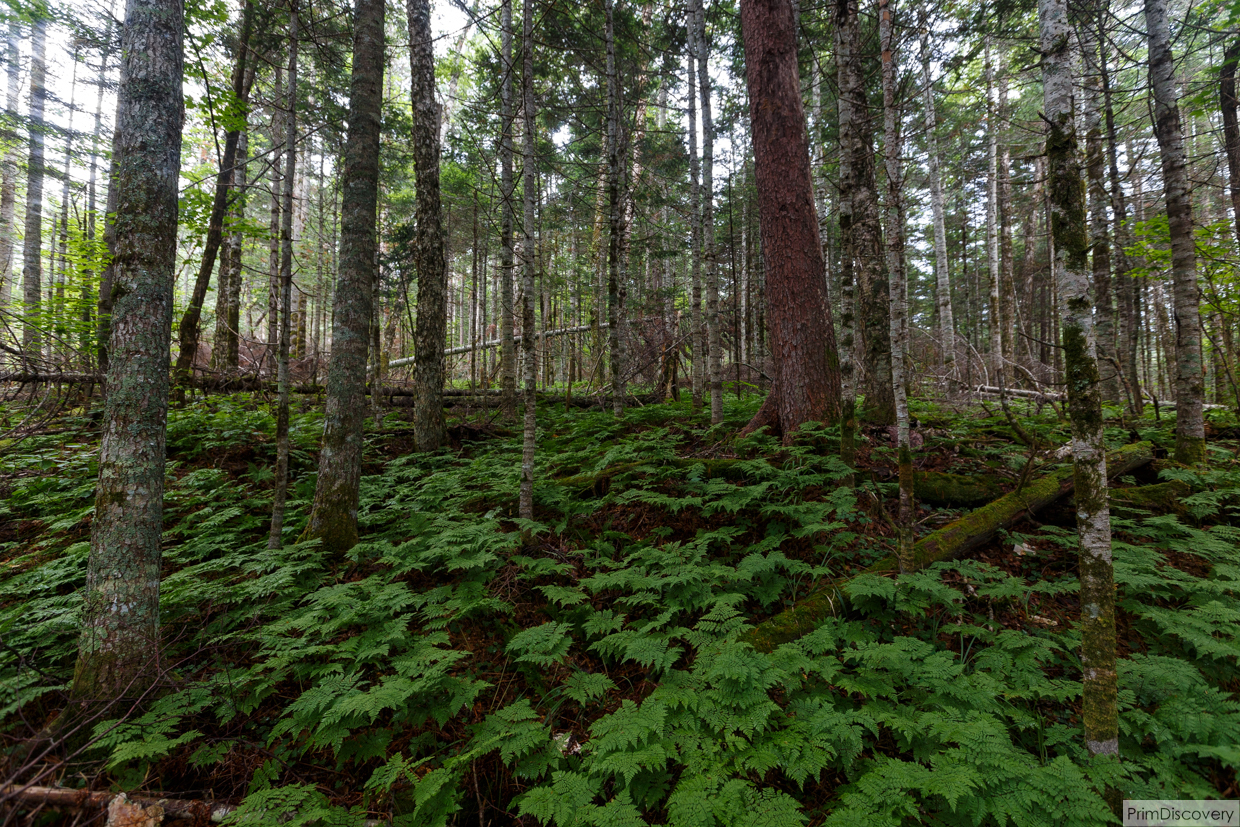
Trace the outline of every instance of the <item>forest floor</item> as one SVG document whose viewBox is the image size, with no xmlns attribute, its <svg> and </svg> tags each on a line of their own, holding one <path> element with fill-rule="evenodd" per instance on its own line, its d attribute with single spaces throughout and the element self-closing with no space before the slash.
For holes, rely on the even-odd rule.
<svg viewBox="0 0 1240 827">
<path fill-rule="evenodd" d="M 252 824 L 410 824 L 698 825 L 1105 824 L 1112 818 L 1097 789 L 1118 788 L 1126 798 L 1240 798 L 1240 429 L 1232 413 L 1211 412 L 1210 467 L 1190 470 L 1159 459 L 1114 482 L 1149 494 L 1113 508 L 1120 661 L 1121 762 L 1090 760 L 1081 738 L 1075 521 L 1069 496 L 964 557 L 898 578 L 863 573 L 847 581 L 848 610 L 770 652 L 756 651 L 744 636 L 758 624 L 894 551 L 895 455 L 887 429 L 866 430 L 852 488 L 828 428 L 789 448 L 764 435 L 736 438 L 760 399 L 729 400 L 721 427 L 683 403 L 635 407 L 620 421 L 607 412 L 540 406 L 535 521 L 516 520 L 521 438 L 484 411 L 460 410 L 451 418 L 452 449 L 430 456 L 411 454 L 411 429 L 399 408 L 367 439 L 360 519 L 364 541 L 343 559 L 296 541 L 309 509 L 322 416 L 307 405 L 292 418 L 293 472 L 284 549 L 266 550 L 274 459 L 273 418 L 264 400 L 243 394 L 198 400 L 170 413 L 162 596 L 164 672 L 142 704 L 99 710 L 91 735 L 71 752 L 5 767 L 5 780 L 239 805 L 229 819 Z M 78 410 L 0 453 L 0 722 L 7 752 L 60 711 L 74 661 L 97 464 L 98 432 Z M 916 470 L 995 497 L 1061 466 L 1052 452 L 1068 440 L 1067 423 L 1017 405 L 1021 429 L 1042 444 L 1032 452 L 993 411 L 914 401 Z M 1125 419 L 1110 411 L 1108 447 L 1149 440 L 1163 457 L 1173 440 L 1171 419 Z M 928 492 L 916 515 L 919 538 L 969 512 L 971 494 Z M 0 807 L 5 822 L 71 823 L 71 815 L 15 799 Z"/>
</svg>

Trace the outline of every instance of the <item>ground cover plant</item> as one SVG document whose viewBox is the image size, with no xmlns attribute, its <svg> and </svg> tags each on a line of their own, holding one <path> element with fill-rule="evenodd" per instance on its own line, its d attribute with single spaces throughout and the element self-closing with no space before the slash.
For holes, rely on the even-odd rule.
<svg viewBox="0 0 1240 827">
<path fill-rule="evenodd" d="M 344 559 L 297 541 L 313 494 L 319 414 L 293 415 L 293 476 L 283 549 L 267 550 L 274 421 L 263 400 L 239 394 L 197 401 L 171 412 L 161 601 L 166 671 L 138 707 L 97 709 L 68 755 L 18 749 L 62 709 L 73 666 L 93 499 L 97 438 L 89 419 L 67 416 L 0 454 L 0 683 L 8 781 L 120 790 L 139 795 L 232 803 L 231 823 L 360 824 L 374 818 L 401 824 L 695 825 L 1106 824 L 1112 817 L 1099 791 L 1112 786 L 1131 798 L 1236 798 L 1240 750 L 1240 464 L 1235 421 L 1215 413 L 1209 469 L 1191 470 L 1160 460 L 1118 480 L 1113 517 L 1119 614 L 1121 763 L 1090 760 L 1082 742 L 1073 518 L 1070 501 L 1042 512 L 967 557 L 897 578 L 864 573 L 847 581 L 849 611 L 770 651 L 758 651 L 747 636 L 760 623 L 893 552 L 894 454 L 886 429 L 872 429 L 860 443 L 855 487 L 847 487 L 834 430 L 817 427 L 789 447 L 763 434 L 737 439 L 757 401 L 730 401 L 719 427 L 681 403 L 641 406 L 618 420 L 609 412 L 542 406 L 534 521 L 516 520 L 521 441 L 478 411 L 452 426 L 453 448 L 430 456 L 408 454 L 409 427 L 396 412 L 368 436 L 360 515 L 363 541 Z M 1068 428 L 1051 413 L 1022 412 L 1019 435 L 1006 416 L 915 405 L 918 471 L 1009 490 L 1053 469 Z M 1108 447 L 1144 440 L 1170 448 L 1173 422 L 1109 419 Z M 919 537 L 968 510 L 921 505 Z M 53 824 L 64 815 L 21 804 L 6 816 Z"/>
</svg>

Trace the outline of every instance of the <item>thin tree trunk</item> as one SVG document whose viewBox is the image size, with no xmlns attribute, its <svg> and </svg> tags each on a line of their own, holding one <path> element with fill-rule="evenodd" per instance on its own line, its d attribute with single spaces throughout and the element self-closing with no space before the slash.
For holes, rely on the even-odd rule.
<svg viewBox="0 0 1240 827">
<path fill-rule="evenodd" d="M 708 67 L 710 48 L 705 22 L 704 0 L 695 0 L 696 11 L 698 78 L 700 94 L 703 140 L 702 163 L 702 206 L 703 256 L 706 266 L 706 301 L 705 314 L 708 358 L 707 381 L 710 397 L 711 423 L 716 424 L 723 422 L 722 389 L 722 344 L 719 320 L 719 278 L 715 237 L 713 191 L 714 128 L 711 101 L 711 84 Z"/>
<path fill-rule="evenodd" d="M 937 127 L 935 111 L 933 85 L 931 81 L 929 39 L 928 26 L 924 26 L 921 41 L 922 76 L 928 161 L 934 240 L 936 280 L 935 285 L 935 297 L 938 316 L 940 345 L 944 362 L 950 365 L 955 363 L 955 337 L 951 298 L 951 291 L 947 252 L 944 199 L 936 133 Z"/>
<path fill-rule="evenodd" d="M 1056 253 L 1052 261 L 1061 301 L 1060 308 L 1073 440 L 1075 498 L 1080 549 L 1080 592 L 1083 678 L 1083 715 L 1086 745 L 1091 755 L 1118 755 L 1118 731 L 1115 609 L 1104 434 L 1094 335 L 1093 304 L 1090 299 L 1089 236 L 1073 115 L 1070 43 L 1071 35 L 1065 0 L 1039 0 L 1045 117 L 1047 124 L 1048 191 L 1051 197 L 1052 234 Z"/>
<path fill-rule="evenodd" d="M 1171 238 L 1173 299 L 1175 319 L 1176 460 L 1189 465 L 1204 462 L 1206 457 L 1203 411 L 1204 387 L 1195 248 L 1192 226 L 1191 194 L 1187 177 L 1182 132 L 1177 105 L 1169 25 L 1165 0 L 1144 0 L 1149 46 L 1149 79 L 1154 101 L 1154 129 L 1160 149 L 1166 207 Z"/>
<path fill-rule="evenodd" d="M 79 53 L 75 44 L 71 56 L 72 66 L 68 121 L 65 140 L 65 152 L 62 170 L 62 182 L 60 215 L 56 225 L 59 243 L 59 259 L 55 279 L 56 288 L 54 317 L 58 330 L 65 330 L 67 321 L 65 296 L 66 286 L 69 279 L 69 262 L 68 258 L 69 232 L 68 226 L 71 178 L 70 173 L 74 136 L 73 121 L 76 108 L 76 84 Z M 63 361 L 69 352 L 69 340 L 66 332 L 59 335 L 56 348 L 57 354 Z"/>
<path fill-rule="evenodd" d="M 501 210 L 500 290 L 497 296 L 499 311 L 502 343 L 500 371 L 501 375 L 501 415 L 506 422 L 514 422 L 516 417 L 516 348 L 514 327 L 513 238 L 515 219 L 514 195 L 512 78 L 514 70 L 513 57 L 513 42 L 512 0 L 501 0 L 501 62 L 503 74 L 501 81 L 501 129 L 500 152 L 501 176 L 500 184 Z"/>
<path fill-rule="evenodd" d="M 15 216 L 17 172 L 17 143 L 12 140 L 4 156 L 2 181 L 0 185 L 0 309 L 7 310 L 11 301 L 14 278 L 11 272 L 14 237 L 16 231 Z M 8 88 L 6 107 L 6 121 L 14 125 L 18 118 L 17 110 L 19 98 L 19 27 L 16 20 L 11 20 L 8 27 L 6 49 Z"/>
<path fill-rule="evenodd" d="M 217 177 L 213 202 L 201 261 L 191 297 L 178 329 L 179 349 L 175 369 L 175 381 L 182 386 L 189 384 L 198 347 L 201 312 L 214 267 L 223 239 L 224 220 L 228 207 L 228 194 L 234 178 L 240 128 L 231 128 L 226 131 L 224 148 Z M 247 75 L 252 81 L 253 75 L 246 72 L 249 39 L 252 28 L 253 3 L 245 0 L 242 12 L 242 25 L 232 79 L 232 93 L 244 112 L 249 91 L 246 85 Z M 221 265 L 221 276 L 225 269 Z"/>
<path fill-rule="evenodd" d="M 357 515 L 361 477 L 367 353 L 373 306 L 373 294 L 377 279 L 377 211 L 384 58 L 384 0 L 359 0 L 356 6 L 348 131 L 344 155 L 340 266 L 334 299 L 332 342 L 326 382 L 324 432 L 312 512 L 302 539 L 321 538 L 326 548 L 334 552 L 346 551 L 358 542 Z"/>
<path fill-rule="evenodd" d="M 701 409 L 703 403 L 706 369 L 705 349 L 706 345 L 702 322 L 702 281 L 701 274 L 703 229 L 702 224 L 700 169 L 697 141 L 697 70 L 698 32 L 693 11 L 689 10 L 686 17 L 688 60 L 687 76 L 688 82 L 688 141 L 690 184 L 690 262 L 690 339 L 693 358 L 691 374 L 692 407 L 695 412 Z"/>
<path fill-rule="evenodd" d="M 113 9 L 109 8 L 107 25 L 97 81 L 98 88 L 92 137 L 87 187 L 86 226 L 86 236 L 93 256 L 97 227 L 97 179 L 104 96 L 106 90 L 113 31 Z M 89 364 L 89 328 L 92 312 L 92 305 L 97 301 L 92 295 L 94 269 L 88 265 L 83 268 L 82 291 L 82 332 L 79 347 L 85 361 Z M 11 239 L 8 232 L 0 228 L 0 258 L 11 252 Z M 0 190 L 0 224 L 9 229 L 12 224 L 12 215 L 5 221 L 3 190 Z M 14 79 L 10 77 L 10 90 L 14 110 L 16 105 L 16 92 L 13 88 Z M 0 273 L 8 274 L 8 260 L 4 258 L 4 266 Z M 99 351 L 105 349 L 102 344 L 97 343 Z M 8 303 L 0 299 L 0 307 Z M 10 244 L 6 252 L 4 244 Z"/>
<path fill-rule="evenodd" d="M 447 270 L 444 230 L 440 197 L 439 164 L 440 156 L 438 108 L 435 98 L 434 59 L 429 0 L 408 0 L 407 9 L 411 48 L 411 78 L 413 109 L 412 132 L 417 194 L 416 207 L 416 264 L 418 276 L 417 317 L 414 382 L 417 389 L 414 414 L 415 439 L 418 451 L 436 451 L 447 443 L 442 398 L 445 375 L 444 348 L 446 332 Z"/>
<path fill-rule="evenodd" d="M 897 557 L 901 573 L 910 573 L 913 567 L 913 465 L 911 453 L 905 363 L 907 344 L 907 285 L 904 252 L 903 174 L 900 156 L 901 140 L 899 130 L 900 114 L 896 100 L 896 63 L 891 4 L 889 0 L 879 0 L 879 25 L 882 72 L 884 127 L 884 152 L 888 193 L 886 214 L 887 268 L 890 275 L 890 334 L 892 345 L 892 376 L 896 418 L 899 494 L 899 509 L 897 517 Z"/>
<path fill-rule="evenodd" d="M 604 0 L 608 110 L 608 208 L 609 220 L 607 297 L 609 330 L 609 351 L 613 398 L 613 415 L 620 417 L 624 415 L 626 357 L 621 327 L 623 308 L 623 289 L 625 277 L 620 246 L 623 232 L 622 192 L 623 182 L 622 160 L 623 156 L 620 93 L 615 54 L 613 0 Z"/>
<path fill-rule="evenodd" d="M 280 240 L 281 244 L 279 322 L 279 348 L 277 357 L 278 405 L 276 425 L 277 458 L 275 474 L 272 518 L 268 540 L 268 549 L 281 549 L 285 507 L 289 481 L 289 367 L 293 278 L 293 236 L 294 190 L 296 179 L 297 76 L 298 70 L 299 18 L 298 0 L 290 0 L 288 70 L 284 110 L 284 165 Z"/>
<path fill-rule="evenodd" d="M 1238 116 L 1240 101 L 1237 96 L 1236 85 L 1237 64 L 1240 59 L 1240 37 L 1228 44 L 1223 56 L 1223 62 L 1220 72 L 1219 90 L 1223 129 L 1223 139 L 1228 168 L 1230 186 L 1229 190 L 1233 214 L 1234 229 L 1238 240 L 1240 240 L 1240 120 Z"/>
<path fill-rule="evenodd" d="M 268 352 L 273 348 L 278 348 L 280 307 L 280 236 L 283 181 L 282 176 L 283 152 L 289 148 L 284 145 L 282 104 L 283 92 L 283 68 L 277 64 L 273 81 L 272 98 L 270 197 L 268 266 L 269 282 L 268 287 L 267 340 Z"/>
<path fill-rule="evenodd" d="M 534 0 L 523 0 L 522 92 L 523 142 L 523 227 L 522 260 L 523 289 L 522 302 L 522 345 L 525 360 L 523 430 L 523 445 L 519 499 L 519 517 L 533 520 L 533 488 L 536 451 L 536 401 L 535 314 L 533 304 L 535 284 L 535 211 L 534 202 L 537 189 L 535 150 L 536 111 L 533 87 L 533 14 Z"/>
<path fill-rule="evenodd" d="M 992 373 L 991 382 L 1000 386 L 1006 386 L 1002 341 L 1003 321 L 1001 317 L 1000 280 L 1000 256 L 998 236 L 998 147 L 999 139 L 994 98 L 994 65 L 992 60 L 990 40 L 987 36 L 985 44 L 985 68 L 988 169 L 987 176 L 986 243 L 988 268 L 989 302 L 989 345 Z"/>
<path fill-rule="evenodd" d="M 169 359 L 176 250 L 182 117 L 182 4 L 165 0 L 129 0 L 126 12 L 115 142 L 117 247 L 114 276 L 118 289 L 112 317 L 108 394 L 105 405 L 91 543 L 80 621 L 79 650 L 71 694 L 76 701 L 110 701 L 138 695 L 159 678 L 159 592 Z"/>
<path fill-rule="evenodd" d="M 42 338 L 40 327 L 42 260 L 42 221 L 44 170 L 44 111 L 46 96 L 46 73 L 45 50 L 47 21 L 38 16 L 32 23 L 32 43 L 30 81 L 29 126 L 29 143 L 26 214 L 23 253 L 23 277 L 24 299 L 22 346 L 24 359 L 36 363 L 42 358 Z"/>
</svg>

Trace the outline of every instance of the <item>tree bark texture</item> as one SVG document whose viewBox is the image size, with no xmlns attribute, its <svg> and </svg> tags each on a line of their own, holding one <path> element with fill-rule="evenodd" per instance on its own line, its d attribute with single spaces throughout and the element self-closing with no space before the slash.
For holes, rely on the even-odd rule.
<svg viewBox="0 0 1240 827">
<path fill-rule="evenodd" d="M 108 390 L 103 421 L 96 500 L 72 694 L 79 702 L 133 697 L 157 679 L 159 670 L 159 591 L 166 428 L 182 123 L 182 7 L 176 0 L 129 0 L 126 10 L 115 138 L 116 244 Z"/>
<path fill-rule="evenodd" d="M 45 52 L 47 21 L 40 16 L 32 22 L 30 83 L 27 194 L 23 252 L 23 294 L 24 300 L 22 346 L 24 358 L 36 362 L 41 360 L 42 339 L 40 325 L 42 266 L 42 211 L 43 205 L 45 124 L 44 115 L 46 96 L 46 69 Z"/>
<path fill-rule="evenodd" d="M 705 315 L 707 343 L 707 385 L 709 393 L 712 425 L 723 421 L 722 362 L 722 343 L 719 319 L 719 277 L 715 239 L 713 188 L 714 128 L 711 98 L 711 83 L 708 66 L 710 51 L 705 19 L 704 0 L 694 0 L 698 69 L 703 139 L 702 152 L 702 205 L 703 259 L 706 266 L 706 296 Z"/>
<path fill-rule="evenodd" d="M 0 307 L 7 310 L 12 298 L 13 276 L 11 272 L 14 245 L 17 168 L 17 147 L 13 142 L 4 154 L 2 179 L 0 183 Z M 16 20 L 11 20 L 8 26 L 6 41 L 6 57 L 8 89 L 5 114 L 8 123 L 16 123 L 18 118 L 19 82 L 20 59 L 18 50 L 19 28 Z"/>
<path fill-rule="evenodd" d="M 955 338 L 951 296 L 951 285 L 948 265 L 944 200 L 936 131 L 937 127 L 934 102 L 934 94 L 930 71 L 929 35 L 927 26 L 922 35 L 921 44 L 922 78 L 923 87 L 928 164 L 933 226 L 933 239 L 935 255 L 935 299 L 938 317 L 938 333 L 944 363 L 951 364 L 955 361 Z"/>
<path fill-rule="evenodd" d="M 415 261 L 418 277 L 415 383 L 419 391 L 414 414 L 415 440 L 418 451 L 434 451 L 445 445 L 447 440 L 442 400 L 445 373 L 443 352 L 446 333 L 447 301 L 447 269 L 439 174 L 440 149 L 438 105 L 435 98 L 434 59 L 429 0 L 408 0 L 407 9 L 411 45 L 412 145 L 416 178 L 416 220 Z"/>
<path fill-rule="evenodd" d="M 1115 607 L 1104 432 L 1092 302 L 1090 294 L 1089 231 L 1073 113 L 1071 50 L 1072 33 L 1065 0 L 1039 0 L 1045 117 L 1048 129 L 1046 144 L 1048 185 L 1055 254 L 1052 265 L 1059 290 L 1062 340 L 1072 435 L 1077 522 L 1080 545 L 1080 589 L 1083 683 L 1083 714 L 1086 744 L 1091 755 L 1118 755 L 1118 732 Z"/>
<path fill-rule="evenodd" d="M 1149 78 L 1153 99 L 1154 130 L 1159 145 L 1166 207 L 1170 233 L 1172 258 L 1171 267 L 1175 329 L 1176 460 L 1186 464 L 1202 463 L 1206 456 L 1203 413 L 1204 385 L 1199 306 L 1191 205 L 1180 116 L 1177 105 L 1175 71 L 1170 42 L 1170 30 L 1165 0 L 1145 0 L 1144 7 L 1148 36 Z"/>
<path fill-rule="evenodd" d="M 356 4 L 349 117 L 342 179 L 340 263 L 333 306 L 332 346 L 327 374 L 323 441 L 313 506 L 303 539 L 321 538 L 325 546 L 336 553 L 346 551 L 358 541 L 357 518 L 362 460 L 366 368 L 374 289 L 377 281 L 377 211 L 384 58 L 384 0 L 359 0 Z"/>
<path fill-rule="evenodd" d="M 1224 53 L 1219 82 L 1220 106 L 1222 117 L 1224 145 L 1229 175 L 1229 191 L 1233 214 L 1234 229 L 1238 240 L 1240 240 L 1240 120 L 1238 116 L 1240 101 L 1237 96 L 1236 85 L 1237 64 L 1240 60 L 1240 38 L 1236 38 L 1228 45 Z"/>
<path fill-rule="evenodd" d="M 609 357 L 613 396 L 613 412 L 616 417 L 624 416 L 626 357 L 621 329 L 623 291 L 625 280 L 622 264 L 621 244 L 623 234 L 622 161 L 623 157 L 620 90 L 616 64 L 614 29 L 614 0 L 604 0 L 608 108 L 607 127 L 608 147 L 608 214 L 609 218 L 607 299 L 609 332 Z M 700 355 L 694 352 L 695 364 Z"/>
<path fill-rule="evenodd" d="M 280 262 L 279 339 L 277 360 L 278 404 L 276 423 L 277 458 L 275 473 L 272 518 L 268 540 L 268 549 L 282 548 L 283 542 L 283 525 L 289 478 L 289 367 L 293 278 L 293 243 L 294 193 L 296 178 L 297 85 L 299 38 L 299 12 L 297 2 L 293 0 L 290 7 L 288 68 L 283 123 L 284 129 L 284 161 L 280 243 Z"/>
<path fill-rule="evenodd" d="M 776 385 L 750 427 L 773 423 L 790 442 L 798 428 L 807 421 L 835 422 L 840 416 L 840 389 L 839 366 L 825 284 L 813 196 L 805 115 L 800 94 L 793 9 L 789 0 L 743 0 L 741 14 L 762 243 L 767 266 L 765 272 L 769 333 Z"/>
<path fill-rule="evenodd" d="M 688 140 L 690 188 L 689 197 L 691 250 L 690 255 L 690 338 L 693 357 L 691 372 L 692 407 L 695 412 L 702 407 L 706 376 L 705 341 L 702 313 L 702 242 L 703 234 L 701 204 L 701 182 L 697 135 L 697 68 L 698 32 L 694 13 L 690 10 L 686 16 L 688 63 L 687 69 L 688 89 Z"/>
</svg>

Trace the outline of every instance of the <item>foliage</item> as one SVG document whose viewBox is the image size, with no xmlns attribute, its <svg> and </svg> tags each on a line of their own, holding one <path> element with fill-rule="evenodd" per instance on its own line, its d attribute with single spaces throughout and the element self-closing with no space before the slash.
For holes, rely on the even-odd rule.
<svg viewBox="0 0 1240 827">
<path fill-rule="evenodd" d="M 163 607 L 166 673 L 161 692 L 135 715 L 96 722 L 89 755 L 117 787 L 132 789 L 153 778 L 189 789 L 213 788 L 242 802 L 230 820 L 352 825 L 380 813 L 408 825 L 446 824 L 484 805 L 552 825 L 1107 824 L 1111 815 L 1097 791 L 1111 784 L 1130 797 L 1215 797 L 1240 764 L 1240 703 L 1236 698 L 1240 568 L 1236 464 L 1163 472 L 1194 487 L 1186 515 L 1116 520 L 1116 578 L 1127 651 L 1120 674 L 1122 764 L 1090 762 L 1080 738 L 1073 532 L 1050 524 L 1013 538 L 1033 555 L 960 561 L 901 578 L 856 577 L 848 587 L 854 612 L 766 655 L 737 640 L 750 625 L 890 550 L 879 490 L 839 487 L 845 469 L 814 440 L 785 449 L 761 435 L 733 442 L 679 405 L 648 406 L 626 417 L 543 409 L 536 523 L 514 522 L 520 442 L 508 437 L 467 443 L 459 454 L 386 456 L 391 431 L 369 436 L 366 459 L 379 471 L 364 478 L 360 512 L 364 539 L 345 559 L 329 557 L 315 542 L 265 549 L 272 433 L 270 412 L 255 399 L 210 398 L 171 413 Z M 3 547 L 8 574 L 0 587 L 0 662 L 9 732 L 57 707 L 72 667 L 95 466 L 93 437 L 72 420 L 62 433 L 31 438 L 0 458 L 6 489 L 3 517 L 29 533 Z M 994 437 L 1002 419 L 957 419 L 926 447 L 978 472 L 1018 479 L 1026 449 Z M 305 517 L 317 416 L 294 416 L 295 472 L 290 538 Z M 1057 422 L 1031 419 L 1026 427 L 1051 443 L 1064 437 Z M 729 421 L 744 422 L 754 409 L 751 402 L 728 406 Z M 603 473 L 606 487 L 559 483 Z"/>
</svg>

